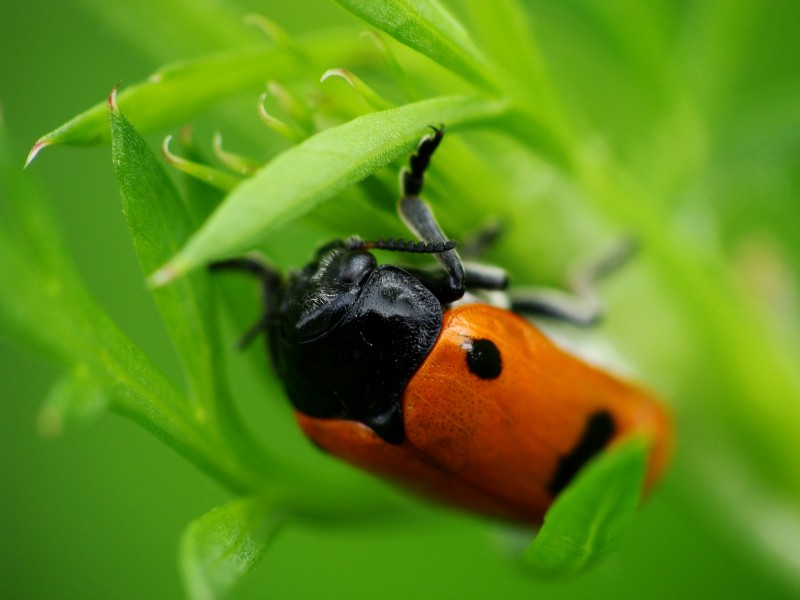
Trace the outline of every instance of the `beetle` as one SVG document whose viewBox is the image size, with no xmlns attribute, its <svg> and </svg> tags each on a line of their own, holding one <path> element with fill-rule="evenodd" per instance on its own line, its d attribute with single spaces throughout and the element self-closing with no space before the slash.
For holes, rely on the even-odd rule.
<svg viewBox="0 0 800 600">
<path fill-rule="evenodd" d="M 398 204 L 399 215 L 420 241 L 343 239 L 326 244 L 304 268 L 285 277 L 262 261 L 240 257 L 211 265 L 216 269 L 241 269 L 256 274 L 262 282 L 264 307 L 260 320 L 245 334 L 244 344 L 265 331 L 271 363 L 293 405 L 299 426 L 312 442 L 332 455 L 430 498 L 485 515 L 528 523 L 541 523 L 546 509 L 588 461 L 606 448 L 631 435 L 643 434 L 652 442 L 644 487 L 651 487 L 665 466 L 671 443 L 670 420 L 664 408 L 653 395 L 562 350 L 519 313 L 548 316 L 581 325 L 594 323 L 600 312 L 591 284 L 620 261 L 620 255 L 598 262 L 576 280 L 574 297 L 539 291 L 510 293 L 511 310 L 467 300 L 475 290 L 505 290 L 508 279 L 500 269 L 463 263 L 452 240 L 446 238 L 421 194 L 425 171 L 443 136 L 443 128 L 433 128 L 434 133 L 423 138 L 402 174 L 402 196 Z M 378 263 L 372 251 L 377 249 L 433 255 L 439 265 L 426 270 Z"/>
</svg>

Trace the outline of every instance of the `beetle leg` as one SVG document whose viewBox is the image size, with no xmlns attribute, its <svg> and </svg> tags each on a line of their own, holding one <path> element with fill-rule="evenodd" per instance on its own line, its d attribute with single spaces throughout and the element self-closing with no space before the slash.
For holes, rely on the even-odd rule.
<svg viewBox="0 0 800 600">
<path fill-rule="evenodd" d="M 433 135 L 427 135 L 423 137 L 418 146 L 416 153 L 411 155 L 409 162 L 410 169 L 405 169 L 402 173 L 402 191 L 404 196 L 417 196 L 421 193 L 424 181 L 424 175 L 430 162 L 431 157 L 436 149 L 439 145 L 444 135 L 444 125 L 440 125 L 440 128 L 431 127 L 434 131 Z"/>
<path fill-rule="evenodd" d="M 468 262 L 464 263 L 465 273 L 465 284 L 467 289 L 498 290 L 504 290 L 508 285 L 508 277 L 505 271 L 498 267 L 477 263 Z"/>
<path fill-rule="evenodd" d="M 555 289 L 534 287 L 530 288 L 518 288 L 509 291 L 512 311 L 550 317 L 584 327 L 596 324 L 603 317 L 603 304 L 597 292 L 598 282 L 624 264 L 633 255 L 637 245 L 631 238 L 625 238 L 608 252 L 590 261 L 576 265 L 568 277 L 568 284 L 571 293 Z"/>
<path fill-rule="evenodd" d="M 431 156 L 440 143 L 444 133 L 444 127 L 434 128 L 434 134 L 425 136 L 420 143 L 415 154 L 411 156 L 409 161 L 410 167 L 402 173 L 402 187 L 403 195 L 398 203 L 398 211 L 405 224 L 419 239 L 427 244 L 446 244 L 448 241 L 438 224 L 429 206 L 419 195 L 422 190 L 425 171 L 429 164 Z M 434 255 L 445 271 L 440 273 L 420 271 L 420 281 L 443 303 L 452 302 L 462 297 L 465 291 L 465 273 L 460 257 L 453 248 Z"/>
<path fill-rule="evenodd" d="M 602 318 L 602 306 L 595 294 L 580 296 L 575 295 L 557 289 L 540 287 L 526 287 L 510 290 L 508 294 L 511 305 L 511 309 L 515 312 L 538 316 L 551 317 L 577 326 L 586 327 L 596 324 Z"/>
<path fill-rule="evenodd" d="M 209 268 L 216 271 L 227 270 L 245 271 L 254 275 L 261 281 L 264 311 L 260 317 L 243 335 L 237 343 L 237 347 L 241 350 L 247 347 L 261 332 L 266 330 L 268 324 L 277 312 L 278 292 L 281 282 L 280 274 L 263 260 L 255 255 L 245 256 L 212 263 Z"/>
</svg>

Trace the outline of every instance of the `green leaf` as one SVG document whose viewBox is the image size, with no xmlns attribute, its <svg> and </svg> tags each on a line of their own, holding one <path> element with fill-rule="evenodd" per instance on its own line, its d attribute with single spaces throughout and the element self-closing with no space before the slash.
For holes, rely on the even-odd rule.
<svg viewBox="0 0 800 600">
<path fill-rule="evenodd" d="M 166 137 L 162 145 L 162 153 L 171 166 L 196 179 L 206 184 L 224 192 L 228 192 L 235 188 L 241 181 L 241 178 L 228 172 L 212 167 L 205 163 L 195 161 L 181 157 L 175 154 L 170 150 L 169 146 L 172 139 L 171 135 Z"/>
<path fill-rule="evenodd" d="M 171 261 L 151 276 L 151 285 L 161 285 L 206 262 L 250 250 L 263 240 L 270 231 L 310 210 L 313 206 L 330 198 L 411 149 L 430 124 L 446 123 L 448 127 L 490 120 L 502 114 L 505 103 L 475 96 L 450 96 L 431 99 L 389 110 L 365 115 L 337 127 L 321 132 L 278 156 L 250 179 L 239 185 L 219 208 Z"/>
<path fill-rule="evenodd" d="M 499 56 L 507 58 L 511 46 L 517 41 L 526 43 L 517 49 L 518 53 L 535 52 L 528 60 L 515 60 L 517 76 L 521 70 L 532 68 L 531 73 L 518 81 L 508 76 L 505 69 L 485 56 L 472 40 L 462 25 L 435 0 L 336 0 L 343 6 L 372 25 L 384 31 L 400 42 L 421 53 L 470 82 L 495 93 L 500 92 L 514 104 L 505 127 L 529 146 L 533 140 L 535 148 L 566 171 L 572 168 L 573 134 L 546 75 L 543 65 L 539 64 L 534 42 L 520 21 L 522 14 L 507 2 L 501 4 L 496 13 L 494 3 L 481 2 L 479 6 L 491 5 L 488 29 L 506 26 L 503 19 L 514 21 L 513 31 L 504 35 L 514 39 L 505 43 L 506 49 L 499 48 Z M 487 10 L 475 10 L 479 16 Z"/>
<path fill-rule="evenodd" d="M 326 71 L 319 80 L 323 82 L 330 77 L 336 77 L 345 80 L 366 103 L 376 110 L 384 110 L 392 107 L 394 105 L 382 97 L 378 93 L 352 72 L 341 68 L 334 68 Z"/>
<path fill-rule="evenodd" d="M 0 188 L 2 194 L 0 229 L 0 330 L 26 346 L 31 347 L 69 369 L 85 370 L 89 388 L 102 388 L 113 410 L 130 418 L 235 490 L 263 486 L 261 476 L 234 463 L 226 450 L 211 442 L 206 432 L 199 430 L 184 398 L 153 364 L 118 328 L 88 292 L 70 262 L 48 208 L 32 183 L 30 174 L 19 170 L 18 157 L 13 151 L 4 128 L 0 125 Z M 76 385 L 75 381 L 64 384 L 59 393 L 62 407 Z M 71 404 L 68 411 L 74 416 L 77 405 Z M 90 398 L 78 390 L 77 397 Z"/>
<path fill-rule="evenodd" d="M 532 543 L 523 555 L 523 564 L 538 574 L 549 576 L 564 576 L 577 573 L 616 545 L 629 529 L 639 501 L 647 461 L 648 445 L 644 439 L 635 438 L 608 451 L 585 467 L 578 476 L 558 497 L 545 516 L 544 523 Z"/>
<path fill-rule="evenodd" d="M 461 24 L 437 0 L 336 0 L 339 4 L 362 19 L 385 32 L 403 44 L 417 51 L 464 78 L 468 82 L 477 84 L 486 90 L 493 91 L 497 89 L 496 75 L 497 67 L 490 62 L 472 40 Z"/>
<path fill-rule="evenodd" d="M 292 471 L 277 456 L 269 455 L 249 435 L 232 403 L 223 370 L 222 347 L 217 326 L 216 303 L 212 297 L 210 274 L 201 271 L 183 279 L 177 285 L 154 290 L 154 297 L 168 331 L 178 352 L 188 384 L 188 399 L 192 404 L 193 420 L 213 435 L 219 434 L 236 455 L 237 462 L 276 477 L 284 477 Z M 144 140 L 119 111 L 112 94 L 109 100 L 109 116 L 112 134 L 112 158 L 122 199 L 123 208 L 141 266 L 147 273 L 176 253 L 196 222 L 159 162 Z"/>
<path fill-rule="evenodd" d="M 182 124 L 221 100 L 238 92 L 262 85 L 269 79 L 285 79 L 295 77 L 302 73 L 293 57 L 272 47 L 260 45 L 254 47 L 221 53 L 193 60 L 180 61 L 164 66 L 146 80 L 121 91 L 118 96 L 118 105 L 143 133 Z M 109 141 L 109 133 L 105 102 L 101 102 L 38 139 L 27 157 L 26 165 L 30 163 L 44 147 L 52 145 L 89 145 Z M 346 31 L 324 36 L 316 36 L 305 41 L 302 46 L 319 62 L 326 64 L 347 64 L 352 67 L 375 62 L 378 58 L 364 53 L 356 54 L 350 50 L 347 41 L 355 36 Z"/>
<path fill-rule="evenodd" d="M 266 499 L 257 497 L 242 497 L 212 510 L 190 524 L 182 536 L 179 561 L 184 584 L 189 597 L 194 600 L 205 600 L 224 597 L 256 564 L 284 521 L 285 514 L 277 511 Z"/>
<path fill-rule="evenodd" d="M 157 130 L 186 120 L 231 94 L 264 81 L 268 77 L 280 77 L 290 73 L 292 62 L 269 47 L 260 46 L 216 55 L 196 60 L 175 62 L 160 69 L 143 82 L 125 89 L 118 96 L 118 104 L 143 131 Z M 88 145 L 110 140 L 105 102 L 98 104 L 37 140 L 28 157 L 29 164 L 42 148 L 54 144 Z"/>
<path fill-rule="evenodd" d="M 175 254 L 188 237 L 195 223 L 170 179 L 146 143 L 118 108 L 113 93 L 109 100 L 109 117 L 112 136 L 112 159 L 122 199 L 123 208 L 141 266 L 148 273 Z M 191 398 L 210 408 L 219 400 L 218 395 L 223 393 L 218 352 L 219 343 L 207 274 L 200 272 L 185 278 L 177 285 L 158 290 L 154 293 L 157 304 L 184 366 Z"/>
</svg>

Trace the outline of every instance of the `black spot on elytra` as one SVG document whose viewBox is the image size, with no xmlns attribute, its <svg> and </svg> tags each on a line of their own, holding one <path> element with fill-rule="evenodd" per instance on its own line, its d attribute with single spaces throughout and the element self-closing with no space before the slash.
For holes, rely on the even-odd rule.
<svg viewBox="0 0 800 600">
<path fill-rule="evenodd" d="M 494 379 L 498 377 L 502 370 L 502 362 L 500 353 L 497 347 L 491 340 L 485 339 L 475 339 L 470 344 L 465 346 L 467 364 L 469 371 L 482 379 Z"/>
<path fill-rule="evenodd" d="M 613 436 L 616 428 L 613 418 L 608 411 L 599 411 L 592 414 L 587 421 L 583 434 L 571 451 L 560 458 L 555 474 L 547 489 L 555 496 L 567 486 L 582 467 L 605 447 Z"/>
</svg>

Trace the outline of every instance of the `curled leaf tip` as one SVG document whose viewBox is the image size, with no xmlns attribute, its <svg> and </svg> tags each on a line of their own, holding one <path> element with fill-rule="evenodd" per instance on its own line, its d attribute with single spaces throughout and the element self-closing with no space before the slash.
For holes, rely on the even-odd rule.
<svg viewBox="0 0 800 600">
<path fill-rule="evenodd" d="M 215 131 L 212 142 L 214 154 L 220 162 L 233 171 L 242 175 L 250 175 L 257 171 L 261 164 L 257 161 L 228 151 L 223 148 L 223 137 L 220 131 Z"/>
<path fill-rule="evenodd" d="M 173 138 L 171 134 L 166 136 L 162 143 L 162 154 L 169 164 L 179 170 L 195 178 L 221 190 L 227 192 L 233 189 L 240 183 L 241 179 L 237 177 L 204 164 L 192 161 L 177 155 L 172 152 L 169 146 Z"/>
<path fill-rule="evenodd" d="M 120 83 L 117 83 L 110 93 L 108 99 L 108 106 L 110 110 L 114 112 L 118 112 L 117 95 L 120 85 Z"/>
<path fill-rule="evenodd" d="M 173 138 L 173 134 L 168 134 L 164 139 L 162 143 L 162 152 L 166 160 L 171 164 L 175 164 L 180 161 L 179 157 L 170 151 L 169 146 Z"/>
<path fill-rule="evenodd" d="M 48 137 L 43 137 L 36 141 L 31 149 L 28 154 L 23 168 L 27 168 L 36 157 L 41 150 L 47 146 L 51 145 L 52 141 L 46 138 Z"/>
<path fill-rule="evenodd" d="M 354 77 L 353 73 L 345 69 L 341 68 L 332 68 L 324 72 L 320 79 L 320 82 L 323 82 L 330 77 L 339 77 L 343 79 L 348 82 L 351 86 L 355 88 L 354 81 Z"/>
<path fill-rule="evenodd" d="M 334 68 L 326 71 L 321 77 L 320 82 L 323 82 L 330 77 L 338 77 L 344 79 L 362 98 L 366 102 L 373 108 L 379 110 L 383 110 L 391 107 L 391 104 L 383 98 L 356 75 L 350 71 L 342 68 Z"/>
<path fill-rule="evenodd" d="M 259 97 L 258 108 L 258 112 L 259 116 L 264 123 L 279 134 L 294 143 L 298 143 L 304 140 L 305 136 L 300 132 L 296 130 L 283 121 L 274 116 L 267 111 L 265 103 L 266 103 L 267 93 L 265 92 Z"/>
</svg>

